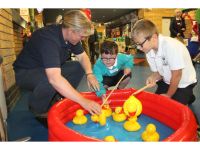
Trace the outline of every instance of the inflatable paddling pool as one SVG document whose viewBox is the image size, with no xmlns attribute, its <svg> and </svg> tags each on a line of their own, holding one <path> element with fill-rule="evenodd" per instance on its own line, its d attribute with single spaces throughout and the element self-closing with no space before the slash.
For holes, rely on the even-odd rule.
<svg viewBox="0 0 200 150">
<path fill-rule="evenodd" d="M 175 131 L 170 135 L 162 141 L 197 141 L 197 124 L 194 116 L 192 112 L 188 107 L 181 104 L 169 98 L 151 93 L 146 92 L 142 92 L 135 96 L 142 102 L 143 108 L 142 114 L 146 115 L 155 119 L 169 127 Z M 48 140 L 51 141 L 102 141 L 99 139 L 95 138 L 84 135 L 70 128 L 65 125 L 67 122 L 71 121 L 75 114 L 76 110 L 82 108 L 79 104 L 67 99 L 65 99 L 53 105 L 48 114 Z M 131 88 L 130 89 L 118 90 L 114 91 L 109 100 L 111 100 L 110 107 L 113 109 L 118 106 L 122 106 L 125 100 L 127 100 L 130 95 L 136 90 Z M 92 92 L 85 92 L 81 95 L 98 102 L 101 103 L 101 100 Z M 85 111 L 84 113 L 86 114 L 89 112 Z"/>
</svg>

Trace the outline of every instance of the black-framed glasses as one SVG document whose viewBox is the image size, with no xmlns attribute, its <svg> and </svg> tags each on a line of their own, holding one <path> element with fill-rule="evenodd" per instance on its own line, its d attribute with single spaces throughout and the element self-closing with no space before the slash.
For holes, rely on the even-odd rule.
<svg viewBox="0 0 200 150">
<path fill-rule="evenodd" d="M 144 48 L 143 47 L 143 46 L 147 40 L 148 40 L 152 37 L 151 36 L 146 38 L 145 39 L 142 43 L 138 43 L 134 44 L 134 47 L 138 49 Z"/>
<path fill-rule="evenodd" d="M 116 57 L 112 58 L 101 58 L 101 60 L 105 62 L 110 61 L 108 62 L 112 61 L 115 61 Z"/>
</svg>

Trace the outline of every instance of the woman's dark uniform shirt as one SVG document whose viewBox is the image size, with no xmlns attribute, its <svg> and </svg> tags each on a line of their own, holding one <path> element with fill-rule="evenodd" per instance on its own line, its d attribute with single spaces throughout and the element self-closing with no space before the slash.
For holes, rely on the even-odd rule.
<svg viewBox="0 0 200 150">
<path fill-rule="evenodd" d="M 22 51 L 18 57 L 14 64 L 14 69 L 24 69 L 45 68 L 52 68 L 56 67 L 60 68 L 63 63 L 71 57 L 71 53 L 73 53 L 76 55 L 83 53 L 83 49 L 80 42 L 76 45 L 72 45 L 71 43 L 67 42 L 64 41 L 62 31 L 62 26 L 60 25 L 51 25 L 37 30 L 33 33 L 31 38 Z"/>
</svg>

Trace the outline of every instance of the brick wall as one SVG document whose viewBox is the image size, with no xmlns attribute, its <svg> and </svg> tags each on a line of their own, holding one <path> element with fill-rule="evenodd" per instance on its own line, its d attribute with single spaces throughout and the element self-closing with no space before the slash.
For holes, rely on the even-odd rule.
<svg viewBox="0 0 200 150">
<path fill-rule="evenodd" d="M 15 23 L 13 23 L 14 37 L 14 50 L 17 57 L 21 51 L 23 47 L 23 37 L 22 36 L 23 28 Z"/>
<path fill-rule="evenodd" d="M 21 38 L 18 43 L 17 41 L 16 43 L 16 33 L 13 28 L 12 13 L 11 9 L 0 9 L 0 54 L 3 58 L 3 63 L 1 68 L 2 70 L 3 78 L 3 82 L 4 90 L 6 97 L 6 101 L 8 108 L 8 110 L 15 101 L 16 101 L 19 96 L 19 90 L 16 85 L 15 76 L 13 68 L 13 63 L 16 59 L 16 55 L 15 50 L 19 48 L 20 47 L 19 45 Z"/>
<path fill-rule="evenodd" d="M 157 27 L 160 33 L 162 32 L 162 18 L 165 17 L 173 17 L 174 15 L 174 9 L 141 9 L 143 10 L 139 10 L 139 16 L 140 20 L 142 18 L 151 20 Z"/>
</svg>

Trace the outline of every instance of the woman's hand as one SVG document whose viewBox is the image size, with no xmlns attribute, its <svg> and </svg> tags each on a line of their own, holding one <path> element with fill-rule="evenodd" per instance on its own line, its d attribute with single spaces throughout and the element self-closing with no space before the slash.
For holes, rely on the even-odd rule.
<svg viewBox="0 0 200 150">
<path fill-rule="evenodd" d="M 95 91 L 99 91 L 100 87 L 99 88 L 99 84 L 95 76 L 91 73 L 86 75 L 87 81 L 87 82 L 89 89 Z"/>
<path fill-rule="evenodd" d="M 101 114 L 101 107 L 99 103 L 98 105 L 98 103 L 88 99 L 85 99 L 80 102 L 82 107 L 88 111 L 91 115 L 96 114 L 98 115 Z"/>
</svg>

